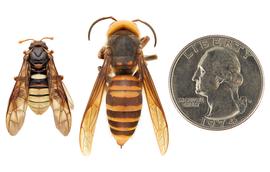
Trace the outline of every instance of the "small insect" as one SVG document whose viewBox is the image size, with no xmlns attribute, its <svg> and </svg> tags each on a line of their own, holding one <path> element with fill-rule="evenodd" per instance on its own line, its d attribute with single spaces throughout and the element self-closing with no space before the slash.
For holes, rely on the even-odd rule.
<svg viewBox="0 0 270 172">
<path fill-rule="evenodd" d="M 107 43 L 100 51 L 98 56 L 100 59 L 104 59 L 103 65 L 99 68 L 99 72 L 82 120 L 80 132 L 80 145 L 81 151 L 85 154 L 89 154 L 91 150 L 95 127 L 104 89 L 106 88 L 107 92 L 106 99 L 107 117 L 111 132 L 117 143 L 122 147 L 125 143 L 133 134 L 138 123 L 142 107 L 142 87 L 144 88 L 154 129 L 161 154 L 166 154 L 169 139 L 168 128 L 164 112 L 152 79 L 146 65 L 146 60 L 150 60 L 158 57 L 156 55 L 146 56 L 143 55 L 142 49 L 150 39 L 148 36 L 140 38 L 140 33 L 135 22 L 140 22 L 148 26 L 153 31 L 156 46 L 156 35 L 152 27 L 147 23 L 138 19 L 131 21 L 118 21 L 112 17 L 105 17 L 97 20 L 90 27 L 88 35 L 88 39 L 90 40 L 90 34 L 93 26 L 101 20 L 110 19 L 115 20 L 110 26 L 107 33 L 108 38 Z"/>
<path fill-rule="evenodd" d="M 53 110 L 55 123 L 56 127 L 62 134 L 66 136 L 69 132 L 71 127 L 71 114 L 70 109 L 73 109 L 73 103 L 71 98 L 67 90 L 62 81 L 64 76 L 58 75 L 53 59 L 53 51 L 48 50 L 46 43 L 42 40 L 47 39 L 53 40 L 53 37 L 45 37 L 40 40 L 28 39 L 18 42 L 21 43 L 32 40 L 32 42 L 29 47 L 30 50 L 24 51 L 23 63 L 19 74 L 15 79 L 16 82 L 9 100 L 9 103 L 6 116 L 6 124 L 8 131 L 11 135 L 16 135 L 21 128 L 24 122 L 25 116 L 26 111 L 28 106 L 38 115 L 42 114 L 51 106 Z"/>
</svg>

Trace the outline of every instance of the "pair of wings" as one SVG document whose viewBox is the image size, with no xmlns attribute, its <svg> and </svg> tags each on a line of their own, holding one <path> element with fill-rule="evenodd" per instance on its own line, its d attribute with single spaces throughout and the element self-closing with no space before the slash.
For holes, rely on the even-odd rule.
<svg viewBox="0 0 270 172">
<path fill-rule="evenodd" d="M 62 81 L 62 77 L 58 75 L 52 56 L 51 55 L 48 65 L 49 92 L 51 105 L 52 109 L 53 109 L 54 115 L 55 124 L 58 130 L 64 135 L 68 135 L 71 127 L 71 114 L 70 109 L 73 109 L 73 103 L 71 98 L 67 90 Z M 16 135 L 23 125 L 28 104 L 29 83 L 30 75 L 30 65 L 27 59 L 29 55 L 25 55 L 23 63 L 19 75 L 15 78 L 16 82 L 11 95 L 9 101 L 6 117 L 6 125 L 8 132 L 12 135 Z"/>
<path fill-rule="evenodd" d="M 102 98 L 103 93 L 106 83 L 106 78 L 109 70 L 111 58 L 112 57 L 108 56 L 104 58 L 104 62 L 102 67 L 99 73 L 97 78 L 89 100 L 85 111 L 81 125 L 80 132 L 80 145 L 81 151 L 85 154 L 89 154 L 91 151 L 92 143 L 98 114 Z M 139 71 L 142 76 L 143 84 L 146 95 L 150 113 L 153 124 L 154 129 L 161 154 L 165 154 L 167 150 L 168 146 L 169 138 L 168 128 L 164 112 L 161 104 L 156 90 L 150 74 L 148 70 L 143 56 L 139 56 L 138 59 Z"/>
</svg>

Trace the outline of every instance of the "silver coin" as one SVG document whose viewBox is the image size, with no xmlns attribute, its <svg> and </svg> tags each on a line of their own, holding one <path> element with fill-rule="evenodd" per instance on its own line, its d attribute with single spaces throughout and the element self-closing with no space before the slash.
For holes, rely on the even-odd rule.
<svg viewBox="0 0 270 172">
<path fill-rule="evenodd" d="M 169 80 L 171 96 L 176 106 L 186 119 L 196 126 L 206 129 L 215 130 L 222 130 L 234 127 L 242 123 L 251 116 L 259 103 L 262 94 L 263 86 L 263 75 L 261 66 L 255 54 L 244 44 L 238 40 L 230 37 L 217 35 L 210 35 L 195 40 L 186 46 L 177 56 L 171 68 L 170 76 Z"/>
</svg>

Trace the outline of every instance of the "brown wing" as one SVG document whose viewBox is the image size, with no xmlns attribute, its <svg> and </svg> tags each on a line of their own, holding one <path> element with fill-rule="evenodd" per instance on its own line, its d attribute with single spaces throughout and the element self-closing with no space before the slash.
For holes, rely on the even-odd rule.
<svg viewBox="0 0 270 172">
<path fill-rule="evenodd" d="M 9 100 L 9 103 L 6 116 L 6 125 L 8 132 L 12 135 L 16 135 L 21 128 L 24 122 L 26 109 L 27 109 L 28 96 L 29 78 L 29 64 L 27 61 L 27 57 L 29 56 L 25 56 L 24 59 L 19 75 L 15 78 L 16 82 Z"/>
<path fill-rule="evenodd" d="M 53 110 L 55 123 L 57 129 L 65 136 L 69 134 L 71 126 L 71 114 L 70 110 L 73 104 L 72 102 L 71 105 L 69 99 L 67 96 L 68 93 L 66 91 L 62 81 L 63 77 L 58 75 L 52 56 L 51 57 L 48 63 L 48 68 L 49 88 L 51 106 Z"/>
<path fill-rule="evenodd" d="M 95 129 L 98 113 L 99 111 L 103 93 L 106 83 L 106 79 L 108 71 L 108 69 L 110 65 L 110 57 L 104 58 L 104 62 L 98 75 L 95 83 L 89 100 L 82 120 L 80 131 L 80 145 L 81 151 L 85 154 L 90 154 L 92 145 L 93 137 Z"/>
<path fill-rule="evenodd" d="M 139 70 L 141 71 L 143 82 L 143 84 L 147 100 L 152 121 L 157 140 L 160 150 L 161 154 L 165 154 L 167 150 L 168 146 L 169 138 L 168 128 L 164 112 L 158 96 L 157 92 L 150 74 L 146 66 L 146 64 L 143 58 L 143 56 L 139 56 Z"/>
</svg>

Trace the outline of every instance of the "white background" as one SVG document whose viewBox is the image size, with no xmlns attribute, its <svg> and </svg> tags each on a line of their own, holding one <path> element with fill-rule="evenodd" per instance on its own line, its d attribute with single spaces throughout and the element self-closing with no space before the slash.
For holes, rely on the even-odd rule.
<svg viewBox="0 0 270 172">
<path fill-rule="evenodd" d="M 49 0 L 40 1 L 34 0 L 12 0 L 0 2 L 0 112 L 0 171 L 37 171 L 41 172 L 58 171 L 128 171 L 132 172 L 145 171 L 221 171 L 269 171 L 270 147 L 270 109 L 269 102 L 270 98 L 269 83 L 270 77 L 269 58 L 269 49 L 270 27 L 269 23 L 270 5 L 267 1 L 228 0 L 220 1 L 213 0 L 159 1 L 95 0 L 90 1 L 70 0 L 63 1 Z M 125 19 L 130 20 L 139 18 L 148 22 L 154 27 L 158 37 L 157 47 L 153 49 L 153 38 L 145 49 L 145 54 L 158 54 L 159 60 L 149 62 L 148 66 L 154 80 L 166 113 L 170 134 L 170 142 L 168 152 L 164 157 L 160 155 L 153 130 L 146 102 L 144 101 L 141 119 L 133 137 L 120 149 L 111 135 L 107 122 L 105 110 L 105 103 L 103 102 L 97 123 L 91 156 L 83 156 L 80 151 L 78 139 L 79 129 L 83 113 L 98 72 L 96 67 L 103 63 L 97 57 L 97 53 L 106 40 L 105 34 L 111 21 L 100 22 L 93 30 L 91 43 L 87 41 L 87 34 L 90 24 L 98 18 L 111 15 L 118 19 Z M 178 113 L 171 100 L 168 87 L 168 76 L 171 65 L 178 52 L 187 44 L 195 39 L 210 34 L 219 34 L 231 36 L 243 42 L 253 50 L 261 62 L 264 71 L 265 87 L 264 95 L 258 108 L 251 118 L 241 125 L 232 129 L 218 132 L 204 130 L 196 127 L 189 123 Z M 36 115 L 28 109 L 24 125 L 16 137 L 9 136 L 5 126 L 5 115 L 9 97 L 15 82 L 12 78 L 17 75 L 22 63 L 23 51 L 27 49 L 30 42 L 21 45 L 17 43 L 20 39 L 31 38 L 39 39 L 44 36 L 54 36 L 55 40 L 47 42 L 48 47 L 55 51 L 55 62 L 59 73 L 64 75 L 64 81 L 75 103 L 75 108 L 73 112 L 73 124 L 69 136 L 64 137 L 55 128 L 51 108 L 41 116 Z M 143 25 L 139 25 L 142 35 L 148 35 L 152 38 L 151 32 Z"/>
</svg>

